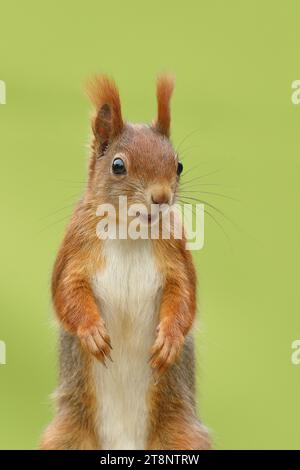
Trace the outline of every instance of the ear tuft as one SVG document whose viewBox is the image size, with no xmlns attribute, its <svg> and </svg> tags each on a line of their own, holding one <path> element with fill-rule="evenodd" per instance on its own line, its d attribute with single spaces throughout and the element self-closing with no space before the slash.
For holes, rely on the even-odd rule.
<svg viewBox="0 0 300 470">
<path fill-rule="evenodd" d="M 164 74 L 157 77 L 157 83 L 156 91 L 157 101 L 157 118 L 154 125 L 157 130 L 164 135 L 168 137 L 170 136 L 170 124 L 171 120 L 170 111 L 170 102 L 174 87 L 175 83 L 175 79 L 173 75 Z"/>
<path fill-rule="evenodd" d="M 96 109 L 96 115 L 93 121 L 93 130 L 96 138 L 98 138 L 102 144 L 108 142 L 120 133 L 123 128 L 123 123 L 120 100 L 118 89 L 114 81 L 110 78 L 104 75 L 99 75 L 90 80 L 87 84 L 86 88 L 87 94 Z"/>
</svg>

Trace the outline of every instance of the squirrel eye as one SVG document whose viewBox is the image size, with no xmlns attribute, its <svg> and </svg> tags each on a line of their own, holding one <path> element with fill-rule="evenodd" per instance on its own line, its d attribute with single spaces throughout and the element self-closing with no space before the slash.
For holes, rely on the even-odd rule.
<svg viewBox="0 0 300 470">
<path fill-rule="evenodd" d="M 120 158 L 115 158 L 112 164 L 112 170 L 114 174 L 124 174 L 126 173 L 126 169 L 124 161 Z"/>
<path fill-rule="evenodd" d="M 182 173 L 183 169 L 183 164 L 180 162 L 178 162 L 177 169 L 177 174 L 178 176 Z"/>
</svg>

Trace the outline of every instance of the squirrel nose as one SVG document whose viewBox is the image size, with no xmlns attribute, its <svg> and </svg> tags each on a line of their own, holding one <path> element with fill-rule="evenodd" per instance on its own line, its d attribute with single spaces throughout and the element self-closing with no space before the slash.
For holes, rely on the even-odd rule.
<svg viewBox="0 0 300 470">
<path fill-rule="evenodd" d="M 154 204 L 159 204 L 157 205 L 165 204 L 169 204 L 169 199 L 170 199 L 168 194 L 166 193 L 153 193 L 151 197 L 153 205 Z"/>
</svg>

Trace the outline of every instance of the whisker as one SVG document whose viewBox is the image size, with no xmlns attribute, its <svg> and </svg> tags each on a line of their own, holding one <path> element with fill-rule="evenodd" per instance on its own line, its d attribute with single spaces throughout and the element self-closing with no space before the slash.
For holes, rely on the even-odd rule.
<svg viewBox="0 0 300 470">
<path fill-rule="evenodd" d="M 234 186 L 224 185 L 220 183 L 200 183 L 202 188 L 202 186 L 217 186 L 226 188 L 235 189 L 236 187 Z M 189 187 L 189 188 L 198 187 L 200 186 L 196 185 L 198 186 L 192 185 L 190 186 Z M 181 188 L 184 185 L 180 185 Z"/>
<path fill-rule="evenodd" d="M 204 204 L 213 209 L 217 212 L 219 213 L 239 231 L 241 230 L 235 222 L 230 218 L 222 211 L 214 205 L 204 200 L 199 199 L 191 197 L 184 196 L 187 202 L 191 202 L 193 201 Z"/>
<path fill-rule="evenodd" d="M 231 249 L 232 249 L 232 244 L 230 238 L 228 234 L 220 223 L 210 212 L 205 209 L 204 210 L 205 214 L 207 214 L 216 224 L 221 230 L 226 238 L 228 242 Z"/>
<path fill-rule="evenodd" d="M 63 218 L 56 221 L 51 224 L 47 225 L 47 226 L 42 228 L 38 233 L 42 233 L 47 230 L 62 222 L 64 222 L 70 219 L 70 215 L 68 215 L 64 217 Z"/>
<path fill-rule="evenodd" d="M 211 172 L 207 173 L 203 175 L 200 175 L 188 181 L 183 181 L 182 185 L 187 184 L 194 181 L 198 180 L 211 175 L 217 173 L 221 172 L 223 169 L 222 167 L 221 169 L 215 170 Z"/>
<path fill-rule="evenodd" d="M 190 168 L 181 175 L 182 178 L 186 176 L 186 174 L 190 173 L 191 171 L 200 167 L 201 165 L 201 163 L 198 164 Z M 180 161 L 180 158 L 179 159 Z"/>
<path fill-rule="evenodd" d="M 180 156 L 181 156 L 192 150 L 201 148 L 203 146 L 199 145 L 194 145 L 196 146 L 191 146 L 185 149 L 184 149 L 180 152 Z"/>
<path fill-rule="evenodd" d="M 64 210 L 75 206 L 76 202 L 74 202 L 72 203 L 60 208 L 53 212 L 44 216 L 39 219 L 41 221 L 53 216 Z"/>
<path fill-rule="evenodd" d="M 221 230 L 227 241 L 231 249 L 232 249 L 232 244 L 230 238 L 228 234 L 224 228 L 221 224 L 216 218 L 213 214 L 211 214 L 208 210 L 204 208 L 204 213 L 208 215 L 215 223 Z M 196 215 L 194 208 L 192 208 L 192 212 L 195 217 Z M 179 199 L 180 204 L 184 204 L 187 203 Z"/>
<path fill-rule="evenodd" d="M 197 194 L 209 194 L 213 195 L 227 199 L 237 202 L 240 202 L 240 200 L 236 198 L 219 193 L 207 191 L 200 191 L 186 190 L 181 192 L 184 196 L 185 194 L 187 195 L 190 193 Z"/>
<path fill-rule="evenodd" d="M 59 179 L 55 179 L 55 181 L 60 182 L 68 183 L 81 184 L 87 184 L 87 181 L 77 180 L 69 180 L 58 178 Z"/>
<path fill-rule="evenodd" d="M 176 147 L 176 153 L 178 153 L 180 148 L 185 141 L 189 138 L 196 133 L 201 131 L 201 130 L 200 126 L 199 128 L 195 129 L 186 135 L 179 143 Z"/>
</svg>

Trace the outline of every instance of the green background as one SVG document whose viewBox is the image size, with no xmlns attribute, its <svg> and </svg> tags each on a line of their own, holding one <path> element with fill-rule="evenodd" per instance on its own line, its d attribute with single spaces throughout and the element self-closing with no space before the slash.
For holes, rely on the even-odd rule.
<svg viewBox="0 0 300 470">
<path fill-rule="evenodd" d="M 299 260 L 299 141 L 300 107 L 291 103 L 291 82 L 300 78 L 299 45 L 299 1 L 231 1 L 85 1 L 81 6 L 75 1 L 27 2 L 4 2 L 0 4 L 0 77 L 7 85 L 7 105 L 0 105 L 1 251 L 1 296 L 0 339 L 7 343 L 7 365 L 0 365 L 0 448 L 35 448 L 43 429 L 51 418 L 52 410 L 48 396 L 56 385 L 56 329 L 52 314 L 49 289 L 51 271 L 55 255 L 73 206 L 82 191 L 86 177 L 90 108 L 82 90 L 83 81 L 93 73 L 106 72 L 114 76 L 120 87 L 124 115 L 128 120 L 149 122 L 155 114 L 155 75 L 166 69 L 175 73 L 177 82 L 173 103 L 173 141 L 176 146 L 193 131 L 180 147 L 185 170 L 192 168 L 183 180 L 202 177 L 189 183 L 195 197 L 204 199 L 226 214 L 233 222 L 214 209 L 210 209 L 219 225 L 211 217 L 206 217 L 205 248 L 194 254 L 199 276 L 199 320 L 197 325 L 199 410 L 204 421 L 212 431 L 216 449 L 300 448 L 299 427 L 300 366 L 291 364 L 291 342 L 300 337 Z M 237 198 L 239 202 L 199 191 L 214 192 Z"/>
</svg>

